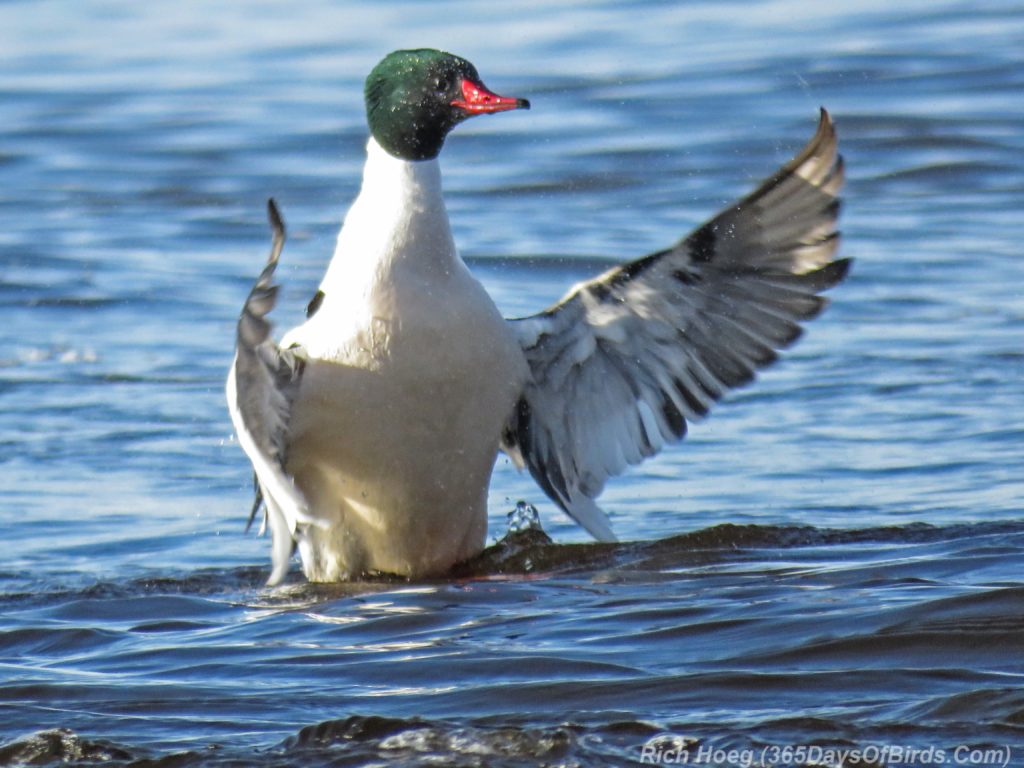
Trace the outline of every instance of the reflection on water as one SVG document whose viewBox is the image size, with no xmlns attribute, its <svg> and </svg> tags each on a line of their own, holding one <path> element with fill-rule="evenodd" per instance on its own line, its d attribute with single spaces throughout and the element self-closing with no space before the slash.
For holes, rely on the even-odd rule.
<svg viewBox="0 0 1024 768">
<path fill-rule="evenodd" d="M 841 3 L 536 4 L 468 10 L 450 3 L 201 3 L 187 9 L 90 1 L 72 4 L 5 3 L 0 11 L 5 66 L 0 86 L 0 443 L 5 551 L 0 567 L 0 764 L 614 766 L 640 763 L 645 745 L 748 749 L 797 745 L 1009 748 L 1011 766 L 1024 759 L 1021 478 L 1024 440 L 1024 268 L 1020 211 L 1024 205 L 1023 13 L 1004 2 Z M 242 533 L 250 499 L 247 463 L 231 437 L 222 394 L 238 309 L 265 255 L 264 199 L 277 197 L 293 229 L 277 323 L 293 325 L 320 277 L 363 162 L 362 76 L 385 51 L 413 43 L 446 47 L 473 60 L 492 86 L 531 97 L 532 112 L 466 124 L 448 143 L 443 162 L 447 199 L 459 246 L 507 315 L 532 314 L 613 262 L 664 247 L 777 167 L 812 133 L 819 104 L 834 114 L 850 177 L 843 217 L 844 255 L 857 258 L 853 275 L 783 363 L 728 399 L 679 446 L 611 484 L 602 499 L 624 544 L 593 544 L 503 459 L 497 466 L 491 501 L 491 536 L 503 536 L 518 499 L 536 504 L 543 526 L 503 540 L 445 581 L 289 584 L 267 591 L 268 541 Z"/>
</svg>

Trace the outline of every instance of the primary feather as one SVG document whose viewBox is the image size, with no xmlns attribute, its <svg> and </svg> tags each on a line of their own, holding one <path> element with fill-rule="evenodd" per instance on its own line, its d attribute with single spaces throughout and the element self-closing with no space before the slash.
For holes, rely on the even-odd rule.
<svg viewBox="0 0 1024 768">
<path fill-rule="evenodd" d="M 250 517 L 250 524 L 262 501 L 265 507 L 264 529 L 268 523 L 274 535 L 272 582 L 280 580 L 286 572 L 299 526 L 315 523 L 307 501 L 285 469 L 290 410 L 302 376 L 304 364 L 300 349 L 280 349 L 270 336 L 271 325 L 265 316 L 275 307 L 278 288 L 272 281 L 285 239 L 284 223 L 274 201 L 268 201 L 268 215 L 273 232 L 272 248 L 266 265 L 244 304 L 237 326 L 236 354 L 229 374 L 226 390 L 230 414 L 240 443 L 253 464 L 258 495 Z"/>
<path fill-rule="evenodd" d="M 840 239 L 836 226 L 843 173 L 834 127 L 824 109 L 815 135 L 800 153 L 752 193 L 723 211 L 670 248 L 615 268 L 574 288 L 563 300 L 539 315 L 512 321 L 532 373 L 505 431 L 503 447 L 519 464 L 526 466 L 547 494 L 599 540 L 614 539 L 606 517 L 594 503 L 608 479 L 686 435 L 687 421 L 702 417 L 727 390 L 750 382 L 758 369 L 776 360 L 776 351 L 790 345 L 801 334 L 800 322 L 816 317 L 827 301 L 817 294 L 843 280 L 850 261 L 833 259 Z"/>
</svg>

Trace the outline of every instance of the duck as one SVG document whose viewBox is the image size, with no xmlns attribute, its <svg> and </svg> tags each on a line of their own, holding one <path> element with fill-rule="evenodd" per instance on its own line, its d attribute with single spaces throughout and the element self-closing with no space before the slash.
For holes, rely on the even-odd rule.
<svg viewBox="0 0 1024 768">
<path fill-rule="evenodd" d="M 617 540 L 608 516 L 596 501 L 608 480 L 679 440 L 730 390 L 747 384 L 802 334 L 802 323 L 816 317 L 828 303 L 822 293 L 845 279 L 851 260 L 836 257 L 840 239 L 837 225 L 844 168 L 832 119 L 822 107 L 815 134 L 800 152 L 754 190 L 666 249 L 627 261 L 570 288 L 562 300 L 532 316 L 506 319 L 458 254 L 444 201 L 439 156 L 450 131 L 471 117 L 529 109 L 529 100 L 491 92 L 468 60 L 433 48 L 390 52 L 369 73 L 363 90 L 369 135 L 361 188 L 344 218 L 331 260 L 301 323 L 275 342 L 268 316 L 278 300 L 274 275 L 285 240 L 285 224 L 273 199 L 267 205 L 273 236 L 270 256 L 243 305 L 226 387 L 228 408 L 238 442 L 252 464 L 256 494 L 249 524 L 260 509 L 272 536 L 270 586 L 285 580 L 297 550 L 304 576 L 311 582 L 349 581 L 385 574 L 414 579 L 440 577 L 485 549 L 489 483 L 500 451 L 529 473 L 546 496 L 599 542 Z"/>
</svg>

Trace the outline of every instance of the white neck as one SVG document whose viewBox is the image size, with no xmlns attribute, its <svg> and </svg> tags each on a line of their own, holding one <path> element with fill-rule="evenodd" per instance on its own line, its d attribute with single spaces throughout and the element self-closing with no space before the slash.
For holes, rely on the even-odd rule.
<svg viewBox="0 0 1024 768">
<path fill-rule="evenodd" d="M 361 190 L 345 218 L 331 263 L 321 283 L 321 289 L 328 298 L 338 294 L 352 295 L 352 291 L 365 292 L 380 282 L 389 280 L 396 269 L 447 274 L 457 257 L 443 196 L 438 160 L 408 161 L 391 156 L 371 137 L 367 146 L 367 156 Z"/>
</svg>

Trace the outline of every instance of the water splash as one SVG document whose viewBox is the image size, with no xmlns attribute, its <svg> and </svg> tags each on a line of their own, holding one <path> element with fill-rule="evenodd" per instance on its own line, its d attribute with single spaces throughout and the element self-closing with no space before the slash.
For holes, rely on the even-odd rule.
<svg viewBox="0 0 1024 768">
<path fill-rule="evenodd" d="M 507 534 L 518 534 L 530 531 L 543 531 L 538 510 L 532 505 L 520 499 L 513 510 L 509 512 L 507 516 L 508 528 Z"/>
</svg>

